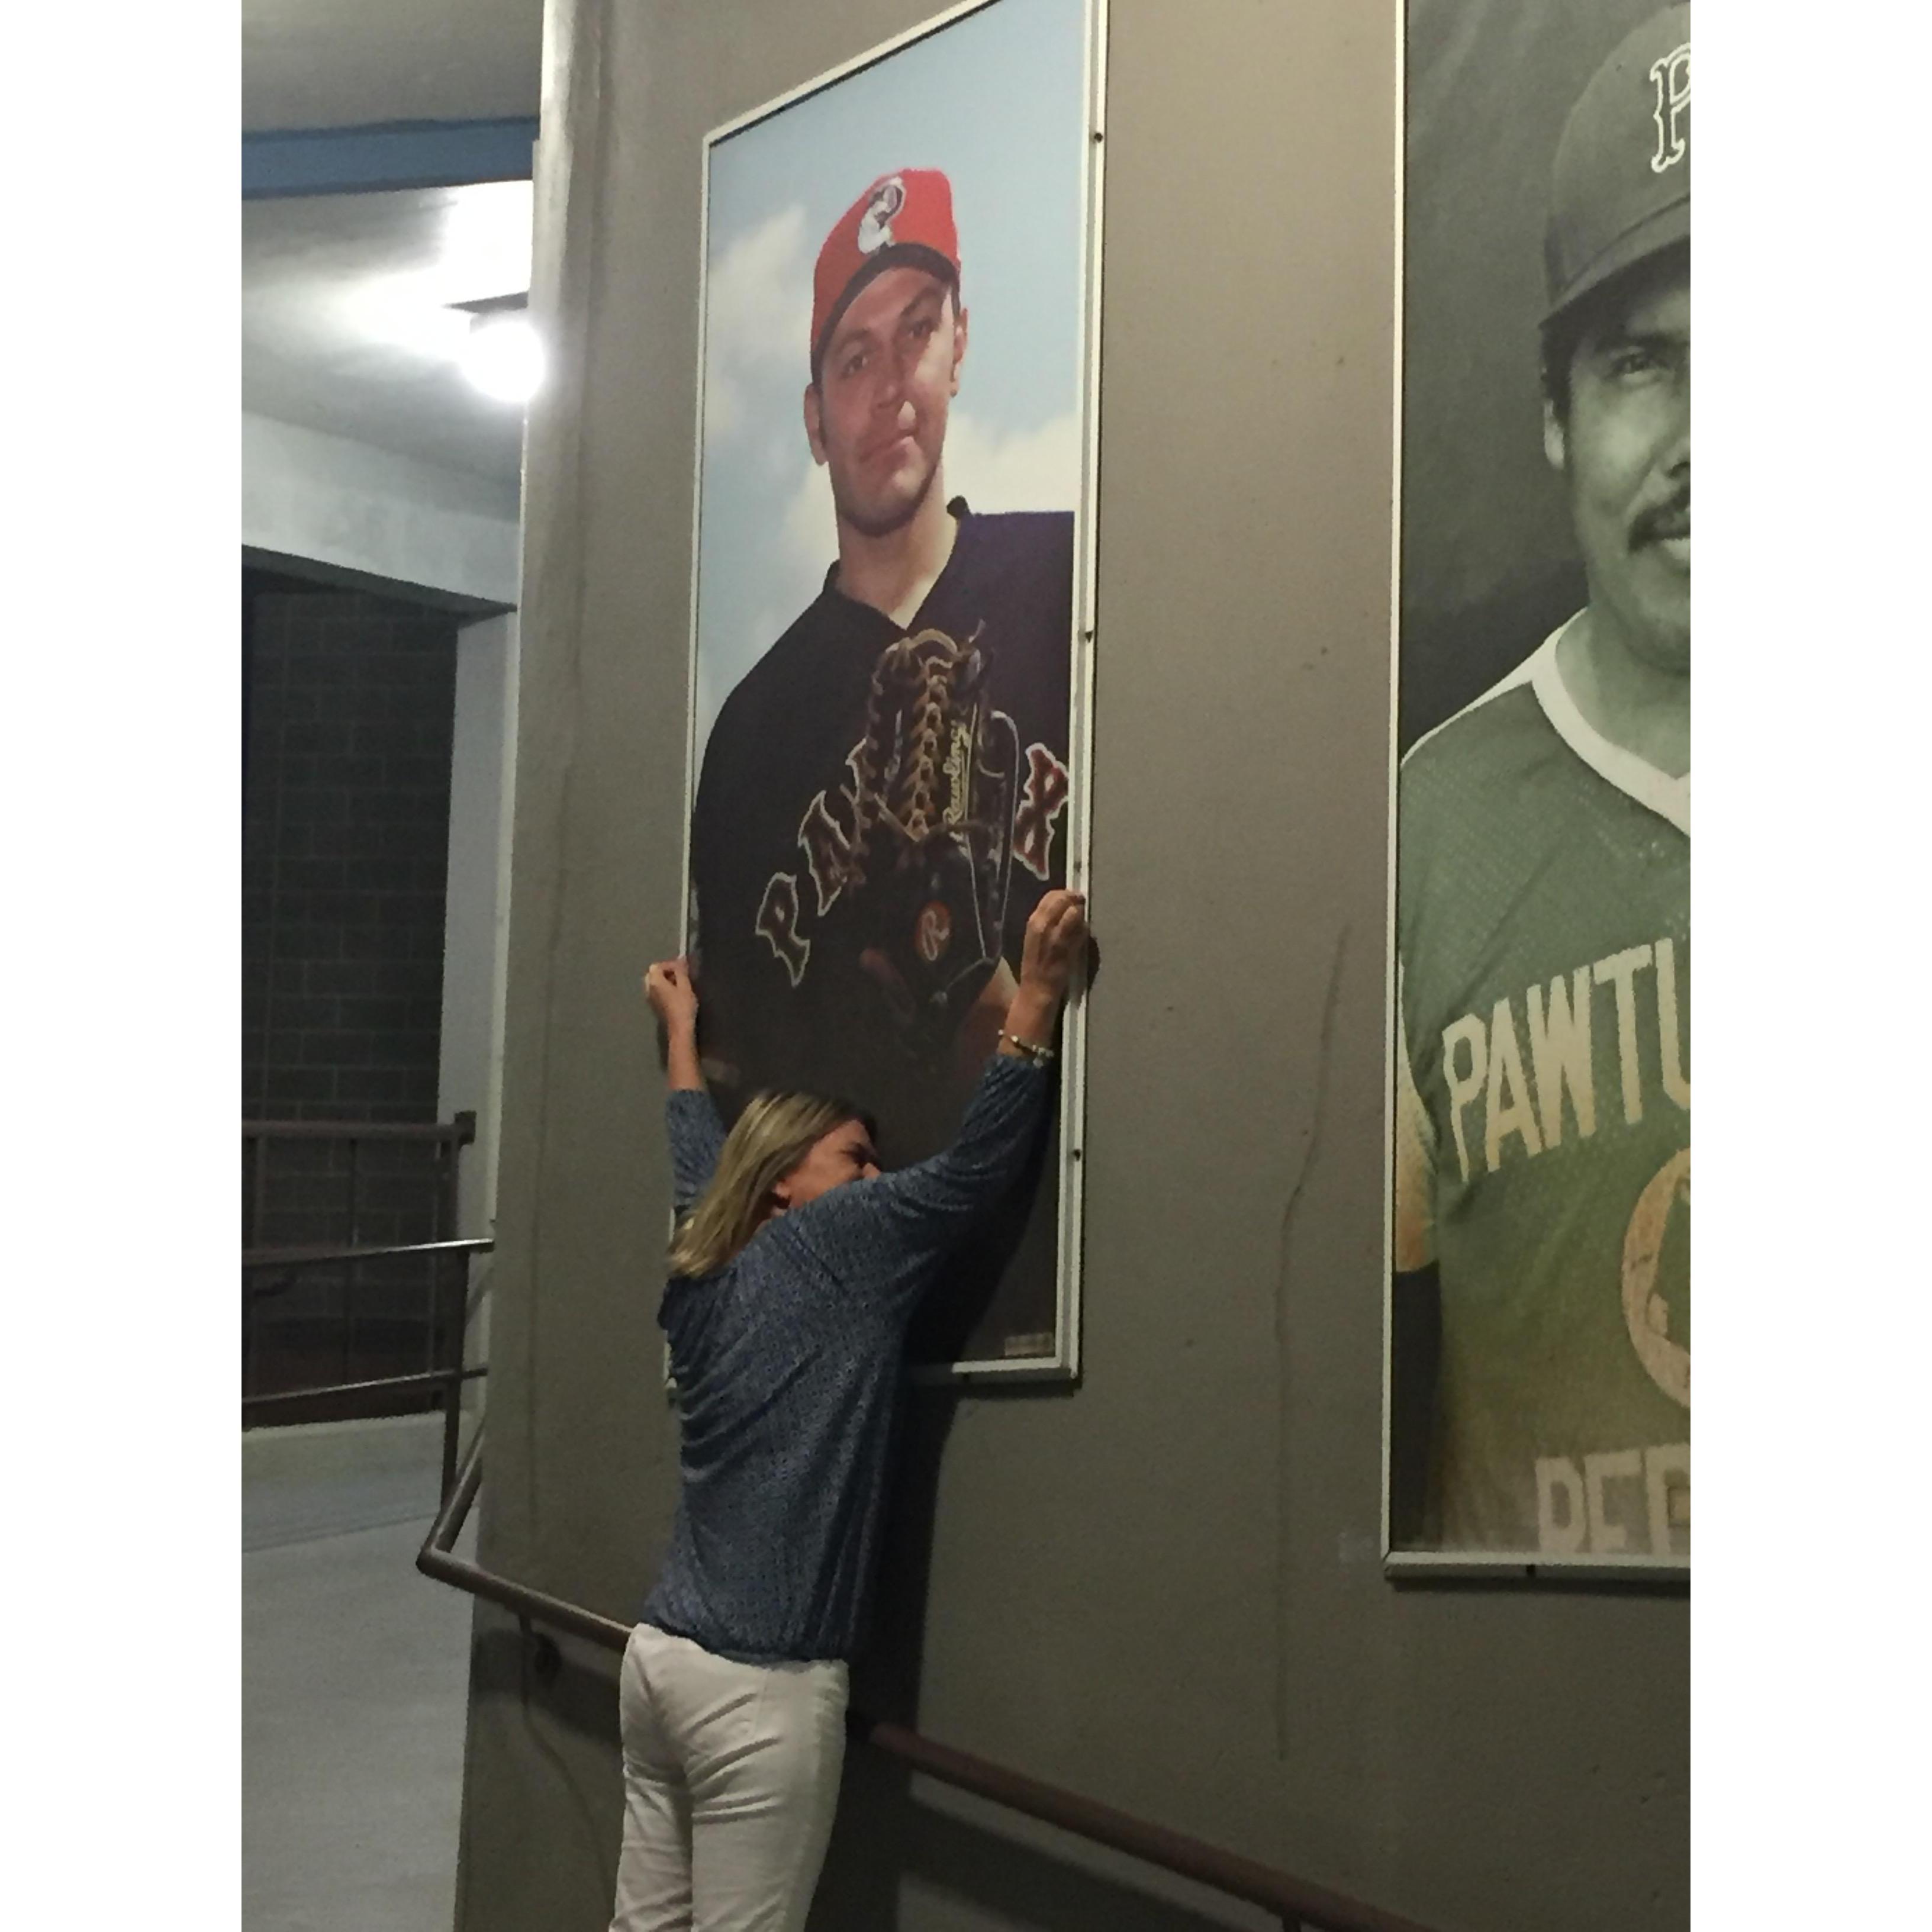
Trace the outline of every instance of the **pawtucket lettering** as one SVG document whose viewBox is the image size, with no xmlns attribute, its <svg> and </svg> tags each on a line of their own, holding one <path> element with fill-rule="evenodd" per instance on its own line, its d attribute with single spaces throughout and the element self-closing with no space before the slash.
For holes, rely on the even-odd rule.
<svg viewBox="0 0 1932 1932">
<path fill-rule="evenodd" d="M 1615 953 L 1497 1001 L 1489 1015 L 1465 1014 L 1442 1030 L 1443 1070 L 1452 1132 L 1462 1179 L 1559 1148 L 1570 1128 L 1580 1140 L 1592 1138 L 1611 1105 L 1619 1105 L 1624 1124 L 1637 1125 L 1648 1106 L 1666 1103 L 1688 1112 L 1691 1100 L 1679 1014 L 1678 964 L 1674 940 L 1667 937 Z M 1604 1024 L 1615 1028 L 1617 1083 L 1610 1094 L 1599 1094 L 1592 1047 L 1596 1029 Z M 1645 1066 L 1658 1068 L 1660 1091 L 1646 1092 Z M 1647 1036 L 1654 1051 L 1642 1050 Z"/>
</svg>

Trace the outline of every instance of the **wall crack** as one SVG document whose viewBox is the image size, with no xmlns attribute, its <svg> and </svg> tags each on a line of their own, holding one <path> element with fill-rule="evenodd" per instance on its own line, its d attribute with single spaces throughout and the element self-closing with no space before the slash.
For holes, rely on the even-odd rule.
<svg viewBox="0 0 1932 1932">
<path fill-rule="evenodd" d="M 1318 1039 L 1312 1108 L 1282 1211 L 1273 1309 L 1277 1382 L 1276 1397 L 1274 1723 L 1276 1756 L 1285 1761 L 1288 1748 L 1287 1619 L 1289 1567 L 1286 1492 L 1288 1424 L 1291 1384 L 1288 1355 L 1287 1299 L 1292 1253 L 1298 1217 L 1322 1145 L 1330 1102 L 1334 1040 L 1343 967 L 1351 927 L 1345 920 L 1336 934 L 1328 972 Z"/>
</svg>

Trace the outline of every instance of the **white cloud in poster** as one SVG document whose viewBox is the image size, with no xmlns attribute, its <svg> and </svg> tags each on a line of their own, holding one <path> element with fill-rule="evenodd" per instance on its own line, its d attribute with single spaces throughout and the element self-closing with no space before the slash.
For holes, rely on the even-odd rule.
<svg viewBox="0 0 1932 1932">
<path fill-rule="evenodd" d="M 969 412 L 956 406 L 950 418 L 945 454 L 946 486 L 950 494 L 964 496 L 974 511 L 983 512 L 1073 508 L 1077 506 L 1080 472 L 1080 446 L 1078 417 L 1070 410 L 1030 427 L 1003 431 L 986 424 Z"/>
<path fill-rule="evenodd" d="M 781 548 L 787 563 L 795 570 L 821 574 L 837 555 L 837 542 L 829 476 L 824 468 L 807 458 L 802 466 L 802 473 L 788 501 L 782 522 Z"/>
<path fill-rule="evenodd" d="M 812 261 L 802 205 L 794 204 L 779 211 L 734 241 L 709 270 L 706 289 L 705 430 L 707 442 L 731 437 L 758 415 L 752 393 L 771 382 L 776 364 L 802 364 L 810 320 Z"/>
</svg>

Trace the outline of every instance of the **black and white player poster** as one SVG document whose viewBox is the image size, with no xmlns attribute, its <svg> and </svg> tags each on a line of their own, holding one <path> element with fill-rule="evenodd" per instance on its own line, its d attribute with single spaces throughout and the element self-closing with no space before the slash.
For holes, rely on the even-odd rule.
<svg viewBox="0 0 1932 1932">
<path fill-rule="evenodd" d="M 984 0 L 947 14 L 707 137 L 692 652 L 687 924 L 706 1076 L 728 1119 L 760 1089 L 804 1090 L 842 1097 L 872 1118 L 888 1168 L 933 1154 L 951 1142 L 1013 994 L 1027 916 L 1049 887 L 1084 884 L 1088 652 L 1091 625 L 1102 10 L 1098 0 Z M 1076 1002 L 1061 1030 L 1060 1108 L 1036 1174 L 927 1300 L 911 1340 L 915 1364 L 983 1377 L 1077 1374 L 1081 1016 Z"/>
<path fill-rule="evenodd" d="M 1688 1573 L 1690 1551 L 1690 9 L 1627 0 L 1408 0 L 1406 32 L 1401 442 L 1396 652 L 1398 692 L 1386 1539 L 1391 1571 Z"/>
</svg>

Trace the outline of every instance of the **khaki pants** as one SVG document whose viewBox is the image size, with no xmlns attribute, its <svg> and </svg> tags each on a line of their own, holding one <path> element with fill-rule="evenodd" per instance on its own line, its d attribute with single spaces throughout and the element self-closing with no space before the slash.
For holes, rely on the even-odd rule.
<svg viewBox="0 0 1932 1932">
<path fill-rule="evenodd" d="M 622 1663 L 620 1696 L 626 1811 L 610 1932 L 801 1932 L 831 1830 L 843 1760 L 848 1672 L 842 1662 L 754 1665 L 721 1658 L 691 1641 L 641 1624 L 633 1630 Z"/>
</svg>

